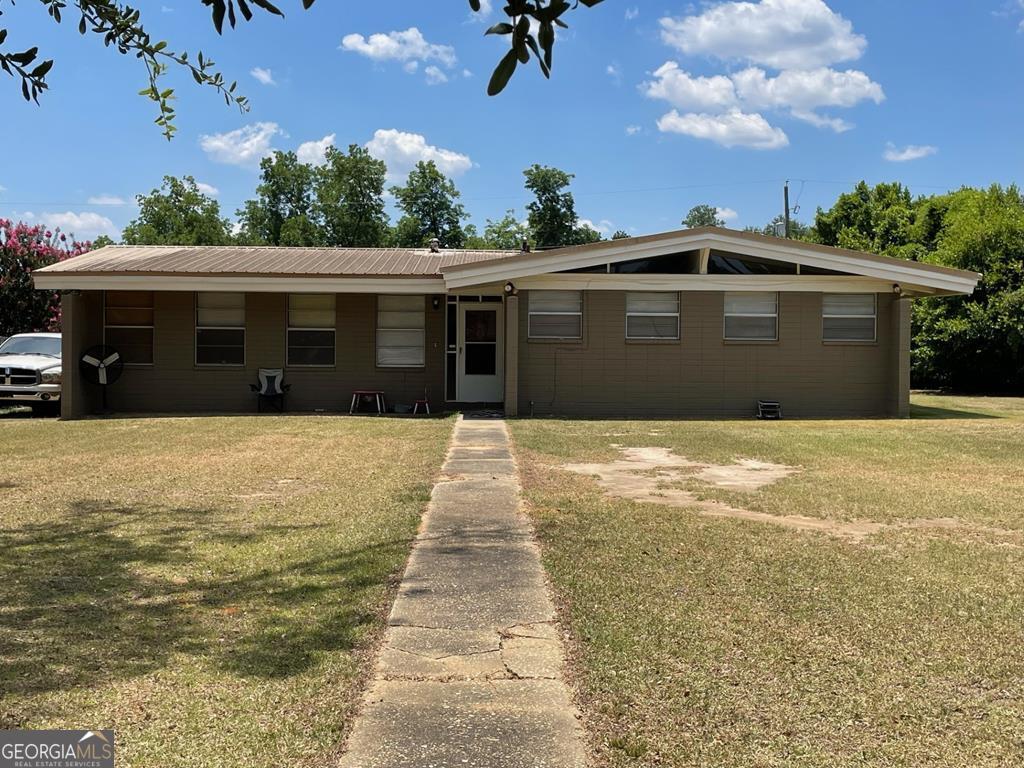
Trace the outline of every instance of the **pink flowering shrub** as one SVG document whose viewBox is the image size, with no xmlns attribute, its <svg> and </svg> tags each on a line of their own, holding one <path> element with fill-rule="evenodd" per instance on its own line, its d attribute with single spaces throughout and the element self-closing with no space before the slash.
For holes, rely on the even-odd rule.
<svg viewBox="0 0 1024 768">
<path fill-rule="evenodd" d="M 58 230 L 51 231 L 40 225 L 31 225 L 0 218 L 0 336 L 8 336 L 17 333 L 40 331 L 59 331 L 61 323 L 59 291 L 36 291 L 31 278 L 32 271 L 86 252 L 91 248 L 91 243 L 72 240 Z"/>
</svg>

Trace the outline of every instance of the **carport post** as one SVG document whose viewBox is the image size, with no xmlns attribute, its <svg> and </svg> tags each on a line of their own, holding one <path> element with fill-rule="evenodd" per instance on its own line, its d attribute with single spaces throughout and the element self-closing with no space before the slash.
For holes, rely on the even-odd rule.
<svg viewBox="0 0 1024 768">
<path fill-rule="evenodd" d="M 85 330 L 85 308 L 83 295 L 78 291 L 67 291 L 61 295 L 61 329 L 62 381 L 60 407 L 61 419 L 66 420 L 78 419 L 85 415 L 85 407 L 86 397 L 78 365 L 78 361 L 82 351 L 82 340 Z"/>
<path fill-rule="evenodd" d="M 518 393 L 519 299 L 517 295 L 508 295 L 505 299 L 505 355 L 504 412 L 507 417 L 515 417 L 518 413 Z"/>
</svg>

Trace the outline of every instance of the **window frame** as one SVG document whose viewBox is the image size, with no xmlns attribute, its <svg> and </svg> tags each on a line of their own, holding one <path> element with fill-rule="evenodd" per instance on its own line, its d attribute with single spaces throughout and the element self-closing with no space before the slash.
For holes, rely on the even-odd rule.
<svg viewBox="0 0 1024 768">
<path fill-rule="evenodd" d="M 247 360 L 247 336 L 246 293 L 238 292 L 243 298 L 242 304 L 243 322 L 241 326 L 222 326 L 200 325 L 199 320 L 199 294 L 216 294 L 235 293 L 224 291 L 196 291 L 194 295 L 194 365 L 198 368 L 245 368 Z M 202 363 L 198 361 L 199 339 L 199 330 L 213 330 L 242 331 L 242 363 Z"/>
<path fill-rule="evenodd" d="M 286 298 L 285 357 L 285 369 L 299 368 L 304 369 L 333 369 L 337 367 L 337 293 L 287 293 Z M 332 360 L 330 364 L 307 363 L 291 363 L 291 333 L 294 331 L 332 332 L 332 343 L 330 347 L 332 351 Z M 331 296 L 333 304 L 334 327 L 295 326 L 291 326 L 292 296 L 312 296 Z M 312 347 L 319 349 L 327 349 L 323 347 Z"/>
<path fill-rule="evenodd" d="M 557 292 L 579 294 L 579 310 L 570 312 L 532 311 L 532 299 L 534 295 L 549 292 L 542 289 L 533 289 L 527 294 L 527 341 L 579 343 L 583 341 L 585 332 L 584 314 L 585 310 L 586 292 L 582 290 L 561 290 Z M 580 332 L 578 336 L 554 336 L 534 335 L 532 328 L 532 319 L 535 315 L 540 316 L 553 316 L 558 317 L 575 316 L 579 317 Z"/>
<path fill-rule="evenodd" d="M 156 291 L 103 290 L 103 330 L 102 337 L 104 346 L 108 344 L 107 332 L 108 328 L 129 329 L 143 330 L 148 329 L 150 334 L 151 361 L 143 363 L 124 361 L 125 367 L 150 368 L 155 365 L 155 295 Z M 107 324 L 108 295 L 110 292 L 119 293 L 149 293 L 153 299 L 150 307 L 113 307 L 119 309 L 149 310 L 152 314 L 152 320 L 150 325 L 131 325 Z"/>
<path fill-rule="evenodd" d="M 374 347 L 375 367 L 380 369 L 393 370 L 425 370 L 427 361 L 427 314 L 426 303 L 428 298 L 427 294 L 377 294 L 375 302 L 375 320 Z M 380 335 L 382 331 L 417 332 L 422 334 L 422 363 L 416 364 L 409 364 L 405 363 L 397 364 L 382 363 L 380 357 Z M 408 298 L 410 295 L 421 299 L 421 308 L 415 311 L 422 313 L 423 319 L 422 328 L 382 328 L 380 323 L 382 311 L 394 311 L 411 312 L 415 310 L 381 310 L 381 299 L 388 297 Z"/>
<path fill-rule="evenodd" d="M 723 341 L 737 343 L 777 343 L 779 339 L 780 295 L 779 291 L 723 291 Z M 772 338 L 762 337 L 730 337 L 727 330 L 729 317 L 755 317 L 759 318 L 770 317 L 774 319 L 774 334 Z M 739 313 L 726 311 L 727 301 L 730 294 L 746 295 L 761 294 L 775 296 L 775 312 L 770 314 L 766 313 Z"/>
<path fill-rule="evenodd" d="M 681 340 L 681 293 L 677 291 L 625 291 L 625 336 L 626 341 L 657 342 L 672 342 Z M 674 317 L 676 321 L 675 336 L 630 336 L 629 321 L 631 317 Z M 676 311 L 672 313 L 660 312 L 630 312 L 629 307 L 629 298 L 631 294 L 635 295 L 644 294 L 660 294 L 671 295 L 675 297 Z"/>
<path fill-rule="evenodd" d="M 878 295 L 874 293 L 844 294 L 838 294 L 822 292 L 821 325 L 822 342 L 826 344 L 873 344 L 878 342 Z M 825 324 L 826 318 L 848 319 L 864 319 L 869 317 L 873 320 L 872 329 L 872 338 L 842 339 L 828 338 L 825 334 Z M 871 315 L 826 314 L 825 307 L 825 297 L 829 295 L 855 295 L 871 297 L 873 310 Z"/>
</svg>

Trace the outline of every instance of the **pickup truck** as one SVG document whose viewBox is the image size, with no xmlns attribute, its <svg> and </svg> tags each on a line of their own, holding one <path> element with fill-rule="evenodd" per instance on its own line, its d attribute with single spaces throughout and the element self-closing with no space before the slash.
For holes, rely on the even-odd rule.
<svg viewBox="0 0 1024 768">
<path fill-rule="evenodd" d="M 0 405 L 27 405 L 38 411 L 54 412 L 59 406 L 61 394 L 61 335 L 57 333 L 29 333 L 12 335 L 0 344 Z"/>
</svg>

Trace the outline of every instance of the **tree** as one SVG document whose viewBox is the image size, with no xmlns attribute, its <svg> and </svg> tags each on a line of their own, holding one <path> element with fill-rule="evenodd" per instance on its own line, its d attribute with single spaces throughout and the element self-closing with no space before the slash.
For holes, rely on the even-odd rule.
<svg viewBox="0 0 1024 768">
<path fill-rule="evenodd" d="M 222 245 L 232 242 L 230 221 L 221 217 L 218 202 L 200 191 L 193 177 L 187 176 L 181 179 L 171 176 L 165 176 L 160 189 L 154 189 L 147 195 L 138 195 L 139 215 L 125 227 L 121 238 L 125 244 L 142 245 Z"/>
<path fill-rule="evenodd" d="M 420 161 L 410 173 L 405 186 L 395 186 L 390 189 L 395 196 L 397 205 L 405 215 L 395 230 L 395 244 L 404 247 L 418 247 L 428 244 L 431 239 L 437 237 L 444 248 L 459 248 L 463 246 L 465 234 L 461 223 L 468 217 L 463 207 L 458 201 L 460 194 L 454 183 L 441 172 L 433 161 Z"/>
<path fill-rule="evenodd" d="M 353 144 L 349 146 L 347 154 L 334 147 L 328 147 L 324 165 L 314 171 L 315 198 L 314 213 L 322 228 L 325 241 L 327 245 L 352 247 L 365 246 L 383 246 L 388 235 L 388 218 L 383 197 L 387 170 L 384 162 L 372 157 L 366 149 Z"/>
<path fill-rule="evenodd" d="M 721 227 L 725 227 L 725 221 L 719 215 L 716 207 L 706 204 L 700 204 L 691 208 L 686 216 L 681 223 L 687 228 L 708 227 L 706 226 Z"/>
<path fill-rule="evenodd" d="M 241 227 L 240 241 L 253 244 L 297 246 L 310 246 L 322 243 L 323 233 L 314 218 L 313 204 L 314 188 L 314 172 L 312 166 L 299 162 L 296 153 L 279 151 L 261 161 L 261 182 L 256 189 L 257 199 L 246 201 L 243 208 L 237 211 Z"/>
<path fill-rule="evenodd" d="M 538 247 L 557 247 L 573 244 L 574 234 L 578 221 L 573 196 L 567 189 L 574 176 L 558 169 L 535 164 L 523 172 L 526 178 L 525 188 L 534 194 L 535 199 L 527 204 L 529 226 Z"/>
<path fill-rule="evenodd" d="M 783 238 L 785 234 L 785 223 L 783 214 L 779 214 L 763 227 L 751 226 L 745 227 L 744 231 Z M 804 223 L 791 219 L 789 226 L 789 238 L 795 240 L 812 241 L 814 233 L 812 227 Z"/>
<path fill-rule="evenodd" d="M 101 234 L 96 239 L 92 241 L 92 250 L 97 250 L 103 247 L 115 244 L 114 240 L 105 234 Z"/>
<path fill-rule="evenodd" d="M 912 380 L 913 386 L 944 387 L 965 391 L 1024 392 L 1024 200 L 1016 187 L 1003 188 L 995 185 L 986 190 L 965 188 L 943 195 L 913 200 L 908 189 L 897 183 L 877 184 L 874 188 L 860 181 L 851 192 L 842 194 L 828 211 L 819 209 L 813 234 L 818 242 L 979 272 L 984 276 L 973 295 L 916 299 L 913 304 Z"/>
<path fill-rule="evenodd" d="M 507 250 L 518 250 L 522 248 L 524 243 L 531 246 L 531 233 L 528 224 L 517 217 L 513 209 L 509 209 L 501 219 L 493 220 L 488 219 L 485 228 L 483 238 L 484 247 L 488 249 Z"/>
<path fill-rule="evenodd" d="M 176 52 L 164 41 L 154 41 L 144 28 L 141 12 L 116 0 L 40 0 L 51 19 L 60 24 L 68 5 L 77 13 L 79 34 L 90 32 L 123 55 L 130 55 L 141 61 L 146 69 L 147 87 L 139 93 L 157 104 L 159 114 L 156 122 L 169 140 L 175 133 L 174 88 L 161 88 L 161 79 L 171 66 L 186 70 L 197 83 L 214 89 L 228 103 L 248 112 L 249 100 L 236 92 L 237 82 L 229 83 L 215 67 L 214 61 L 200 53 L 192 59 L 186 51 Z M 545 78 L 550 76 L 556 26 L 565 28 L 564 14 L 581 3 L 590 8 L 603 0 L 578 0 L 576 4 L 563 0 L 512 0 L 502 9 L 510 21 L 491 26 L 485 34 L 508 36 L 510 49 L 497 66 L 488 85 L 488 93 L 494 95 L 503 89 L 519 64 L 528 63 L 531 53 L 537 58 Z M 49 87 L 47 77 L 54 64 L 52 59 L 40 60 L 38 45 L 19 51 L 0 50 L 0 68 L 20 80 L 23 98 L 35 101 Z M 252 18 L 252 6 L 282 17 L 284 13 L 268 0 L 198 0 L 211 10 L 214 27 L 221 34 L 226 20 L 234 28 L 239 14 L 246 21 Z M 481 12 L 481 0 L 468 0 L 473 12 Z M 10 27 L 0 29 L 0 47 L 4 43 Z M 316 0 L 302 0 L 303 9 L 309 9 Z"/>
<path fill-rule="evenodd" d="M 628 239 L 632 236 L 623 230 L 616 230 L 611 237 L 612 240 Z"/>
<path fill-rule="evenodd" d="M 604 238 L 602 234 L 588 224 L 584 223 L 578 225 L 574 232 L 573 244 L 579 245 L 602 241 Z"/>
<path fill-rule="evenodd" d="M 86 252 L 91 249 L 89 243 L 76 241 L 58 230 L 50 231 L 42 225 L 31 225 L 0 218 L 0 335 L 7 336 L 23 332 L 60 330 L 60 292 L 36 290 L 31 277 L 32 271 Z"/>
</svg>

